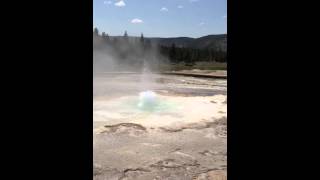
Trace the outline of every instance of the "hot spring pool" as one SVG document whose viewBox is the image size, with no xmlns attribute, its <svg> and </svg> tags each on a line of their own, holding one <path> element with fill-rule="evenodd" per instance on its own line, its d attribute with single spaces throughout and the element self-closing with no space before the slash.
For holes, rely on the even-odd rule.
<svg viewBox="0 0 320 180">
<path fill-rule="evenodd" d="M 179 97 L 158 95 L 156 102 L 151 106 L 139 106 L 140 100 L 138 96 L 127 96 L 108 101 L 94 101 L 94 122 L 106 124 L 128 123 L 137 123 L 147 127 L 155 127 L 168 126 L 175 123 L 191 123 L 198 122 L 202 120 L 212 120 L 213 117 L 218 119 L 226 115 L 226 104 L 223 102 L 227 99 L 222 95 L 218 95 L 211 97 Z"/>
<path fill-rule="evenodd" d="M 193 123 L 201 121 L 210 120 L 227 116 L 226 91 L 226 80 L 207 79 L 165 75 L 157 75 L 150 77 L 150 82 L 147 84 L 139 84 L 139 75 L 121 75 L 123 76 L 111 77 L 105 76 L 95 79 L 95 90 L 93 111 L 94 127 L 102 125 L 110 125 L 120 123 L 137 123 L 147 127 L 154 127 L 169 126 L 176 123 Z"/>
</svg>

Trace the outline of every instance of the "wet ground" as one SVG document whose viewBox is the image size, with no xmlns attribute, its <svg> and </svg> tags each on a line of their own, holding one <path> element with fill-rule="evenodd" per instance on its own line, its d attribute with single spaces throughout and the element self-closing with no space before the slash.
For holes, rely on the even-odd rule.
<svg viewBox="0 0 320 180">
<path fill-rule="evenodd" d="M 187 77 L 183 76 L 146 74 L 114 75 L 100 74 L 94 76 L 94 105 L 93 109 L 94 117 L 93 142 L 94 180 L 113 180 L 124 179 L 151 180 L 155 179 L 164 180 L 185 180 L 226 179 L 227 163 L 227 100 L 226 96 L 227 86 L 226 80 L 220 79 Z M 151 90 L 157 93 L 158 105 L 152 109 L 139 109 L 137 105 L 139 92 Z"/>
</svg>

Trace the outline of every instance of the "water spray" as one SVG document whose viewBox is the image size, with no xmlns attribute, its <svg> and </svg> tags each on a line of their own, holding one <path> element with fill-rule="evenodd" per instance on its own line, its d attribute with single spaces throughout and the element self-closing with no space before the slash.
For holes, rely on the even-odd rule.
<svg viewBox="0 0 320 180">
<path fill-rule="evenodd" d="M 155 92 L 148 90 L 150 91 L 145 91 L 140 93 L 139 96 L 139 100 L 138 107 L 140 108 L 147 109 L 145 108 L 149 109 L 152 109 L 157 103 L 157 98 L 156 93 L 153 93 Z"/>
</svg>

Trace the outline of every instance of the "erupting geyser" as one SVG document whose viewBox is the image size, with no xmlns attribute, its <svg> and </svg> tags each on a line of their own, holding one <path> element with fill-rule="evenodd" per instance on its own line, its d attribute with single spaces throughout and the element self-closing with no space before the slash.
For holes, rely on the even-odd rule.
<svg viewBox="0 0 320 180">
<path fill-rule="evenodd" d="M 155 93 L 152 91 L 144 91 L 139 94 L 139 100 L 138 107 L 141 108 L 146 109 L 144 108 L 151 109 L 156 105 L 157 101 L 156 93 Z"/>
</svg>

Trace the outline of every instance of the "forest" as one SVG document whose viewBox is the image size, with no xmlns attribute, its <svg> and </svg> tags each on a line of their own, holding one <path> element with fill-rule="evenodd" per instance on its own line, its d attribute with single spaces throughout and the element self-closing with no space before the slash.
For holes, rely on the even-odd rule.
<svg viewBox="0 0 320 180">
<path fill-rule="evenodd" d="M 193 66 L 197 62 L 210 62 L 227 63 L 227 52 L 216 48 L 192 48 L 188 47 L 178 46 L 174 43 L 169 46 L 165 46 L 152 41 L 150 38 L 145 38 L 143 34 L 139 37 L 133 37 L 129 36 L 126 30 L 123 36 L 110 36 L 104 32 L 100 33 L 98 29 L 94 27 L 93 36 L 93 47 L 94 51 L 104 51 L 110 54 L 117 59 L 120 63 L 128 61 L 134 62 L 151 61 L 161 60 L 163 62 L 167 62 L 172 64 L 183 63 L 187 66 Z"/>
</svg>

